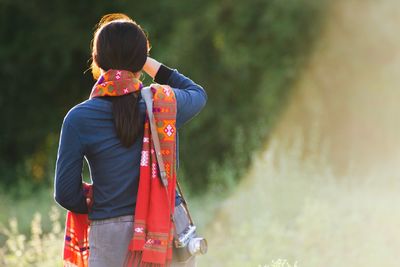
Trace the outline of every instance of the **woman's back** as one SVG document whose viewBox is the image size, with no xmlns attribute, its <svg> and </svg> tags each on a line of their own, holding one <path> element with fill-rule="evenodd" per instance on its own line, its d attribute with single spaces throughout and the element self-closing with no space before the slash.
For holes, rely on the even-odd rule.
<svg viewBox="0 0 400 267">
<path fill-rule="evenodd" d="M 142 143 L 143 134 L 139 135 L 132 146 L 128 148 L 122 145 L 117 136 L 114 125 L 111 99 L 104 97 L 98 97 L 82 102 L 70 110 L 64 119 L 56 168 L 56 199 L 59 204 L 68 209 L 80 213 L 87 212 L 84 196 L 79 196 L 81 181 L 81 175 L 84 157 L 86 157 L 90 168 L 91 178 L 93 182 L 93 205 L 89 213 L 90 219 L 94 220 L 103 219 L 134 214 L 137 193 Z M 199 112 L 205 104 L 207 97 L 204 89 L 177 71 L 173 71 L 162 65 L 159 71 L 164 74 L 155 81 L 171 86 L 174 90 L 177 101 L 177 116 L 176 127 L 179 128 Z M 144 122 L 145 110 L 145 101 L 139 100 L 140 119 Z"/>
</svg>

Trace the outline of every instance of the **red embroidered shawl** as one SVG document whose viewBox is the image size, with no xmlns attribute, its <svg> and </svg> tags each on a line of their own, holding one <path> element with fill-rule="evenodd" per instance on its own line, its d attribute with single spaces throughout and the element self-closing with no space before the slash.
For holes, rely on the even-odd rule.
<svg viewBox="0 0 400 267">
<path fill-rule="evenodd" d="M 139 186 L 135 214 L 133 237 L 130 243 L 128 256 L 125 260 L 125 266 L 168 266 L 172 259 L 172 252 L 173 230 L 172 215 L 174 211 L 176 176 L 176 100 L 173 90 L 169 86 L 153 84 L 151 88 L 153 95 L 153 111 L 156 122 L 157 132 L 159 136 L 162 154 L 168 179 L 168 187 L 163 187 L 159 174 L 153 142 L 151 137 L 148 115 L 145 120 L 144 129 L 143 146 L 141 154 Z M 75 266 L 84 267 L 88 266 L 88 241 L 89 221 L 87 215 L 77 214 L 68 211 L 67 217 L 64 250 L 64 266 Z M 116 96 L 138 91 L 143 87 L 140 81 L 134 78 L 133 74 L 127 71 L 111 70 L 103 74 L 93 88 L 90 98 L 107 95 Z"/>
</svg>

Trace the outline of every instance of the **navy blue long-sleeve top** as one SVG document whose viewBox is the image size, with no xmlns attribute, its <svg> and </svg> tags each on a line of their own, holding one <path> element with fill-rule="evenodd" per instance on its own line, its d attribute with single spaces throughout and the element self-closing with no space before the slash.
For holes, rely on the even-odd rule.
<svg viewBox="0 0 400 267">
<path fill-rule="evenodd" d="M 112 102 L 103 97 L 97 97 L 83 102 L 72 108 L 65 117 L 62 126 L 56 164 L 55 183 L 55 199 L 62 207 L 77 213 L 89 213 L 89 219 L 96 220 L 134 214 L 137 195 L 142 141 L 143 136 L 139 136 L 131 147 L 127 148 L 122 145 L 116 134 L 114 126 L 112 110 Z M 159 83 L 167 84 L 173 88 L 177 102 L 177 114 L 176 127 L 179 128 L 201 111 L 207 101 L 207 95 L 203 88 L 177 71 L 161 66 L 154 80 Z M 93 205 L 89 212 L 86 203 L 82 186 L 82 171 L 84 157 L 87 160 L 93 185 Z M 140 113 L 144 121 L 146 107 L 142 98 L 139 102 Z"/>
</svg>

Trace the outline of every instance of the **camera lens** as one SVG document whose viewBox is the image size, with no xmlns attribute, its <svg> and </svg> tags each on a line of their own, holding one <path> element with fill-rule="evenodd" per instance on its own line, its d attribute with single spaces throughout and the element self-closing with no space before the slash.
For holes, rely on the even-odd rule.
<svg viewBox="0 0 400 267">
<path fill-rule="evenodd" d="M 208 246 L 206 239 L 202 238 L 201 237 L 200 244 L 200 252 L 201 254 L 205 254 L 207 252 Z"/>
<path fill-rule="evenodd" d="M 188 249 L 191 255 L 197 255 L 204 254 L 207 252 L 207 248 L 208 248 L 206 239 L 202 238 L 194 238 L 190 240 L 188 245 Z"/>
</svg>

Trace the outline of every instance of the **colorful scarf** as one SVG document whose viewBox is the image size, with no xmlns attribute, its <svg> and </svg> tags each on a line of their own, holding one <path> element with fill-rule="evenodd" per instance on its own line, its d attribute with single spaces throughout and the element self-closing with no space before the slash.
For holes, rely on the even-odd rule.
<svg viewBox="0 0 400 267">
<path fill-rule="evenodd" d="M 96 83 L 93 87 L 89 98 L 105 96 L 119 96 L 127 94 L 141 90 L 143 87 L 142 83 L 136 78 L 132 72 L 121 70 L 109 70 L 101 75 Z"/>
<path fill-rule="evenodd" d="M 66 223 L 65 235 L 64 244 L 64 253 L 63 255 L 64 267 L 88 267 L 89 247 L 89 237 L 88 233 L 89 227 L 89 220 L 87 214 L 80 214 L 69 211 L 67 212 Z M 88 184 L 84 183 L 82 184 L 83 188 L 85 197 L 92 198 L 92 186 Z"/>
<path fill-rule="evenodd" d="M 168 180 L 168 187 L 164 187 L 161 181 L 151 134 L 148 113 L 145 118 L 143 144 L 141 155 L 139 185 L 135 213 L 133 232 L 133 237 L 129 245 L 128 255 L 125 261 L 125 266 L 168 266 L 172 259 L 172 252 L 173 230 L 172 215 L 174 211 L 176 178 L 176 99 L 173 91 L 169 86 L 154 84 L 150 86 L 153 94 L 153 111 L 156 123 L 157 131 L 160 140 L 161 152 L 163 158 Z M 84 267 L 88 266 L 88 241 L 89 221 L 87 215 L 67 212 L 66 235 L 64 249 L 64 266 L 75 266 Z M 132 73 L 127 71 L 109 70 L 101 76 L 93 88 L 89 98 L 104 96 L 118 96 L 138 91 L 143 87 L 139 80 L 135 79 Z"/>
</svg>

